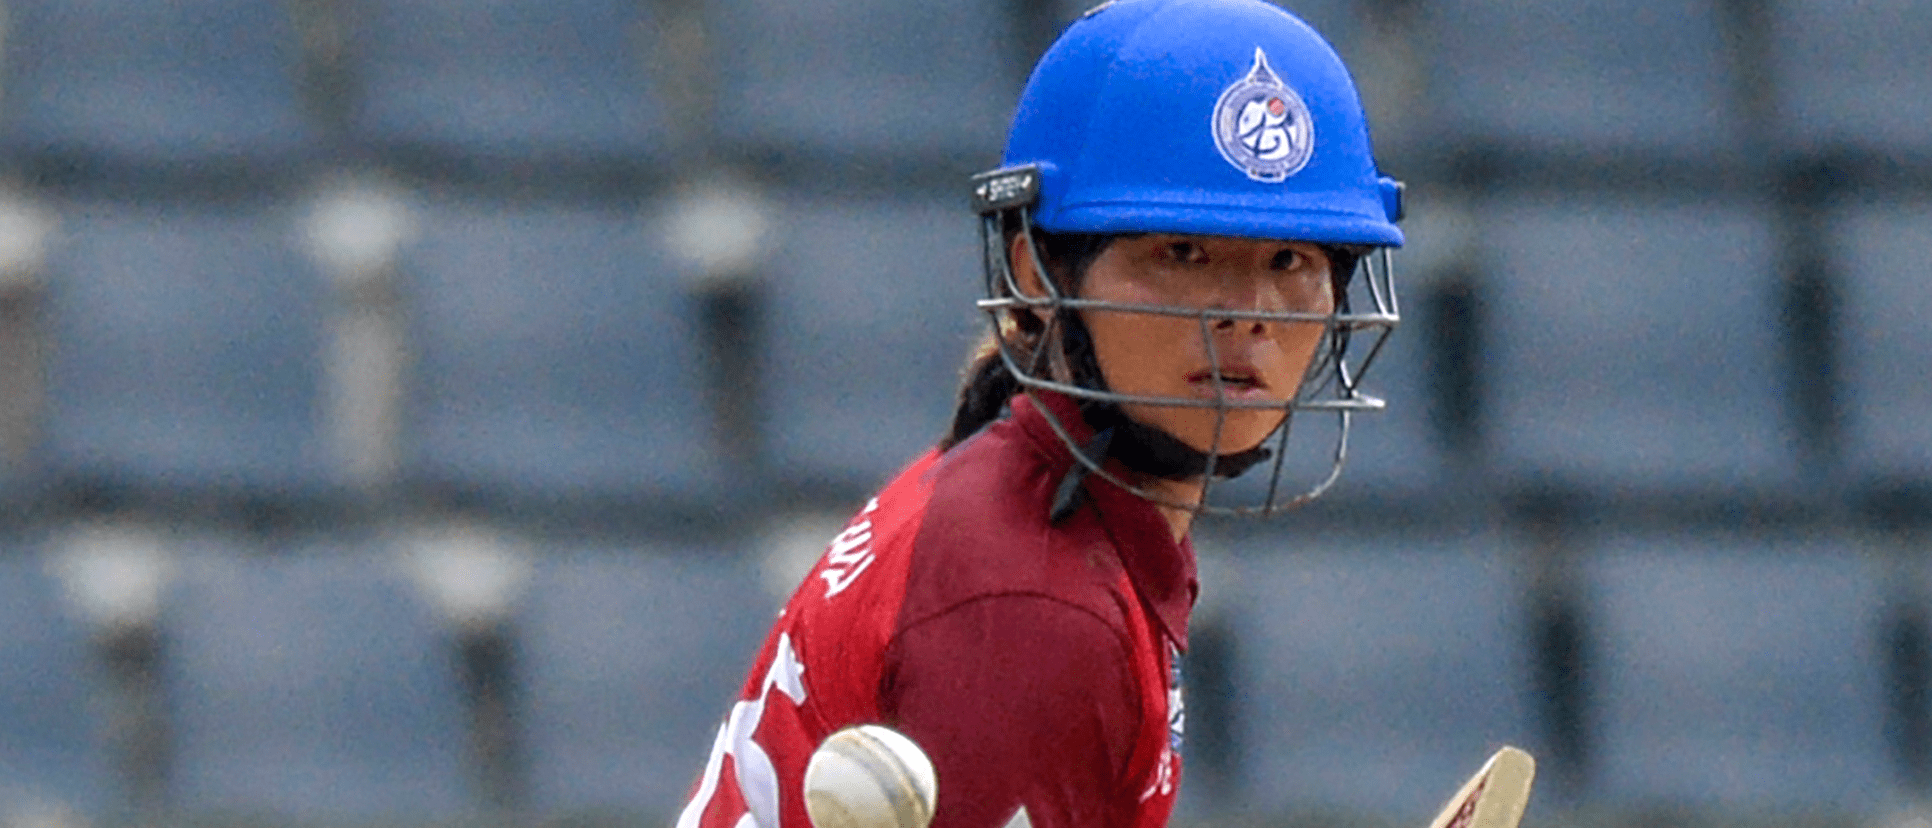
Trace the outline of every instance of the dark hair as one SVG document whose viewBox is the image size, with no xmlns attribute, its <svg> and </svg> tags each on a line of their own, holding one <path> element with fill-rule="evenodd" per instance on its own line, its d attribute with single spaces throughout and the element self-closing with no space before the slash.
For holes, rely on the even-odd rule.
<svg viewBox="0 0 1932 828">
<path fill-rule="evenodd" d="M 963 371 L 953 423 L 940 444 L 942 450 L 951 448 L 1001 416 L 1009 400 L 1023 389 L 1018 379 L 1011 373 L 1002 354 L 1002 343 L 1024 362 L 1040 358 L 1046 325 L 1028 309 L 1012 309 L 996 321 L 976 345 Z M 1034 242 L 1049 275 L 1063 295 L 1076 295 L 1089 266 L 1119 235 L 1051 233 L 1034 229 Z M 1007 250 L 1019 231 L 1017 226 L 1008 226 L 1005 235 Z M 1069 311 L 1058 311 L 1074 323 L 1066 327 L 1084 329 Z"/>
</svg>

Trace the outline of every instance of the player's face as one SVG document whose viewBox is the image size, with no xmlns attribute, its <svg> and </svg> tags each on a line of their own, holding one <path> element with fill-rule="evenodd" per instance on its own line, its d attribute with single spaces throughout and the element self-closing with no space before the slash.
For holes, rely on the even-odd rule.
<svg viewBox="0 0 1932 828">
<path fill-rule="evenodd" d="M 1206 336 L 1198 318 L 1087 309 L 1083 314 L 1101 370 L 1111 390 L 1124 394 L 1195 399 L 1286 402 L 1295 395 L 1327 328 L 1321 323 L 1208 318 Z M 1094 260 L 1081 285 L 1081 298 L 1132 304 L 1175 306 L 1190 309 L 1330 314 L 1334 309 L 1329 258 L 1319 246 L 1305 243 L 1206 236 L 1154 234 L 1117 239 Z M 1216 446 L 1216 408 L 1125 404 L 1125 413 L 1142 423 L 1158 427 L 1200 451 L 1226 454 L 1257 447 L 1286 417 L 1284 410 L 1271 408 L 1229 409 Z"/>
</svg>

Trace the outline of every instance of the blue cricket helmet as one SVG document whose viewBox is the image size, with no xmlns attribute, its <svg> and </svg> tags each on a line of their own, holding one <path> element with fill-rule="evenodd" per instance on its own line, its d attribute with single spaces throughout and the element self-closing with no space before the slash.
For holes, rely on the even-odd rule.
<svg viewBox="0 0 1932 828">
<path fill-rule="evenodd" d="M 1377 171 L 1358 94 L 1339 56 L 1316 32 L 1290 14 L 1261 0 L 1115 0 L 1074 22 L 1039 62 L 1019 102 L 1001 168 L 972 178 L 972 209 L 979 215 L 987 293 L 977 306 L 989 316 L 991 359 L 975 369 L 962 393 L 961 416 L 978 408 L 979 378 L 1006 375 L 1025 392 L 1048 391 L 1072 397 L 1106 441 L 1084 446 L 1049 416 L 1078 463 L 1057 491 L 1074 494 L 1088 472 L 1156 503 L 1201 513 L 1268 515 L 1308 502 L 1332 487 L 1345 463 L 1353 415 L 1386 407 L 1360 385 L 1399 320 L 1391 249 L 1401 244 L 1402 187 Z M 1037 273 L 1048 271 L 1035 229 L 1070 238 L 1165 232 L 1316 243 L 1328 249 L 1337 301 L 1332 312 L 1116 303 L 1078 295 L 1077 282 L 1044 281 L 1038 294 L 1022 288 L 1013 254 L 1021 248 Z M 1292 396 L 1240 401 L 1226 395 L 1149 397 L 1114 392 L 1087 346 L 1083 314 L 1104 312 L 1187 318 L 1199 321 L 1204 353 L 1216 360 L 1215 328 L 1228 321 L 1325 327 L 1324 343 Z M 1217 444 L 1222 424 L 1239 409 L 1278 409 L 1283 419 L 1263 446 L 1196 446 L 1131 418 L 1123 405 L 1213 409 Z M 1107 469 L 1110 458 L 1145 476 L 1205 481 L 1197 502 L 1176 501 Z M 1266 463 L 1267 474 L 1257 487 L 1216 490 L 1213 483 Z M 1056 495 L 1053 515 L 1072 503 Z"/>
<path fill-rule="evenodd" d="M 1039 171 L 1032 221 L 1048 231 L 1068 233 L 1173 232 L 1390 247 L 1401 245 L 1401 187 L 1376 169 L 1365 117 L 1353 81 L 1334 48 L 1300 19 L 1262 0 L 1114 0 L 1073 23 L 1038 63 L 1020 99 L 1004 155 L 1005 169 L 1030 166 Z"/>
</svg>

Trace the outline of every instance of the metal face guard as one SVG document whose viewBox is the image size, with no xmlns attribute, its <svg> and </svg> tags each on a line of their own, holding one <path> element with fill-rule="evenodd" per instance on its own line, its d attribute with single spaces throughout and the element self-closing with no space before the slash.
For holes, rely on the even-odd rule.
<svg viewBox="0 0 1932 828">
<path fill-rule="evenodd" d="M 1213 409 L 1217 414 L 1214 442 L 1218 446 L 1230 410 L 1281 410 L 1283 423 L 1262 443 L 1270 449 L 1268 485 L 1252 502 L 1229 505 L 1211 502 L 1219 454 L 1208 453 L 1202 498 L 1198 503 L 1179 503 L 1123 478 L 1105 467 L 1106 459 L 1079 442 L 1048 406 L 1040 406 L 1051 426 L 1086 471 L 1160 505 L 1206 514 L 1266 516 L 1305 504 L 1332 488 L 1346 462 L 1352 415 L 1383 410 L 1385 401 L 1363 392 L 1360 383 L 1400 320 L 1390 248 L 1379 246 L 1360 258 L 1334 313 L 1238 311 L 1118 303 L 1065 296 L 1052 279 L 1043 279 L 1046 295 L 1027 295 L 1016 280 L 1005 233 L 1007 224 L 1016 222 L 1037 273 L 1049 273 L 1036 244 L 1030 208 L 1041 187 L 1037 169 L 1017 166 L 974 178 L 973 205 L 980 215 L 986 297 L 976 303 L 998 331 L 1014 313 L 1036 313 L 1047 322 L 1040 342 L 1053 344 L 1062 314 L 1090 310 L 1196 319 L 1207 354 L 1215 360 L 1213 324 L 1225 320 L 1323 325 L 1324 339 L 1294 395 L 1283 401 L 1228 400 L 1217 375 L 1214 399 L 1133 395 L 1056 379 L 1049 374 L 1048 366 L 1056 357 L 1047 346 L 1027 354 L 1005 336 L 998 337 L 1001 360 L 1026 390 L 1055 392 L 1088 403 Z M 1307 486 L 1282 487 L 1297 411 L 1336 418 L 1332 446 L 1323 454 L 1327 469 Z"/>
</svg>

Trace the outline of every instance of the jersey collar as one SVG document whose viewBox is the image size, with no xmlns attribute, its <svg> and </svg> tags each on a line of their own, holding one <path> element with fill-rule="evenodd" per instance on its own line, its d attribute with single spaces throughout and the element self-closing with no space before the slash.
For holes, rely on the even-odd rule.
<svg viewBox="0 0 1932 828">
<path fill-rule="evenodd" d="M 1154 504 L 1097 475 L 1089 475 L 1083 483 L 1095 516 L 1075 515 L 1073 521 L 1093 520 L 1108 535 L 1137 593 L 1157 618 L 1169 639 L 1181 650 L 1186 651 L 1188 619 L 1199 589 L 1194 553 L 1189 539 L 1175 542 L 1169 524 Z M 1076 462 L 1067 446 L 1055 432 L 1041 409 L 1043 405 L 1074 440 L 1084 443 L 1092 438 L 1094 430 L 1081 416 L 1077 401 L 1058 393 L 1037 389 L 1015 396 L 1011 403 L 1012 418 L 1036 448 L 1048 457 L 1056 480 Z M 1115 461 L 1109 461 L 1109 472 L 1124 475 L 1129 473 Z"/>
</svg>

